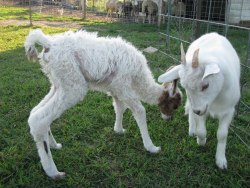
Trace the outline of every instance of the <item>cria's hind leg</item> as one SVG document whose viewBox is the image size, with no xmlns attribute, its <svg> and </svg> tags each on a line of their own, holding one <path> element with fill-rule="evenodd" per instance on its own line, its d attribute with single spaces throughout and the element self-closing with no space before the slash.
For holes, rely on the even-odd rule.
<svg viewBox="0 0 250 188">
<path fill-rule="evenodd" d="M 57 143 L 54 137 L 53 136 L 53 135 L 50 129 L 49 129 L 48 133 L 49 139 L 49 144 L 50 148 L 55 149 L 61 149 L 62 148 L 62 144 L 61 143 Z"/>
<path fill-rule="evenodd" d="M 34 107 L 30 113 L 31 114 L 35 112 L 36 112 L 36 110 L 44 106 L 54 95 L 56 91 L 54 86 L 52 85 L 49 92 L 42 100 L 38 105 Z"/>
<path fill-rule="evenodd" d="M 123 113 L 124 113 L 126 109 L 126 105 L 121 101 L 115 97 L 113 97 L 113 105 L 115 110 L 116 116 L 115 124 L 114 127 L 114 131 L 119 134 L 123 134 L 125 131 L 125 129 L 123 129 L 122 120 L 123 122 Z"/>
<path fill-rule="evenodd" d="M 156 147 L 153 143 L 149 135 L 146 120 L 146 113 L 145 109 L 141 103 L 141 102 L 136 100 L 130 99 L 132 100 L 126 100 L 126 103 L 131 110 L 136 121 L 140 130 L 140 131 L 145 149 L 150 152 L 153 153 L 157 153 L 159 152 L 161 148 L 160 147 Z"/>
<path fill-rule="evenodd" d="M 36 143 L 42 166 L 47 175 L 53 179 L 60 179 L 64 178 L 65 174 L 64 172 L 59 172 L 54 162 L 50 149 L 51 144 L 58 148 L 59 146 L 54 144 L 57 144 L 53 138 L 52 140 L 52 133 L 49 137 L 50 128 L 50 124 L 62 114 L 66 110 L 75 104 L 84 97 L 84 91 L 73 96 L 72 93 L 67 94 L 67 93 L 58 89 L 52 97 L 46 103 L 42 105 L 30 114 L 28 121 L 30 127 L 30 131 Z"/>
</svg>

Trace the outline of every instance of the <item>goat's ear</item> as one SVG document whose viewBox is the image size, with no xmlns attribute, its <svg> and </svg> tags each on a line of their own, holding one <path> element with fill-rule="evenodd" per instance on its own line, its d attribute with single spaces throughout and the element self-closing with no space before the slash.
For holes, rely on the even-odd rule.
<svg viewBox="0 0 250 188">
<path fill-rule="evenodd" d="M 203 80 L 208 76 L 214 74 L 216 74 L 220 72 L 220 69 L 218 65 L 216 64 L 208 64 L 210 65 L 206 65 L 204 74 L 202 80 Z"/>
<path fill-rule="evenodd" d="M 159 76 L 158 78 L 158 82 L 162 83 L 167 82 L 169 82 L 179 78 L 179 73 L 178 73 L 182 65 L 178 65 L 174 67 L 165 73 Z"/>
</svg>

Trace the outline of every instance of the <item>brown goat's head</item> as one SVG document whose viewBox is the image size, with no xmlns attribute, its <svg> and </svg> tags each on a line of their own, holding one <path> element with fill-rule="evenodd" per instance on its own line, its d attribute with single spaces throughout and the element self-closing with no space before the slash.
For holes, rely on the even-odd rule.
<svg viewBox="0 0 250 188">
<path fill-rule="evenodd" d="M 173 114 L 173 111 L 177 109 L 180 106 L 181 102 L 182 95 L 180 90 L 178 89 L 177 84 L 177 80 L 175 80 L 172 82 L 163 84 L 164 88 L 164 90 L 160 98 L 159 99 L 158 105 L 160 109 L 162 116 L 162 118 L 166 120 L 171 118 Z"/>
</svg>

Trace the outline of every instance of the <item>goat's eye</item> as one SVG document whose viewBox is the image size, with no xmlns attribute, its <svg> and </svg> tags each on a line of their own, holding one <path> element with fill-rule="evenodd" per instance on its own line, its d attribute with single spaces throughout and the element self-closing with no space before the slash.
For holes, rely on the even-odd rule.
<svg viewBox="0 0 250 188">
<path fill-rule="evenodd" d="M 202 84 L 202 88 L 201 91 L 205 91 L 209 86 L 209 83 L 205 84 Z"/>
</svg>

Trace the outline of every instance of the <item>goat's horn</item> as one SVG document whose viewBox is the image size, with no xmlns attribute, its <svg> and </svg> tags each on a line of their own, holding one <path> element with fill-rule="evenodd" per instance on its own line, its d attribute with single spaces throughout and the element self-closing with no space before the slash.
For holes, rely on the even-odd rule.
<svg viewBox="0 0 250 188">
<path fill-rule="evenodd" d="M 181 44 L 181 63 L 184 65 L 186 65 L 186 60 L 185 53 L 182 42 Z"/>
<path fill-rule="evenodd" d="M 198 49 L 194 52 L 192 62 L 192 66 L 193 68 L 197 68 L 199 64 L 198 59 L 199 49 Z"/>
</svg>

